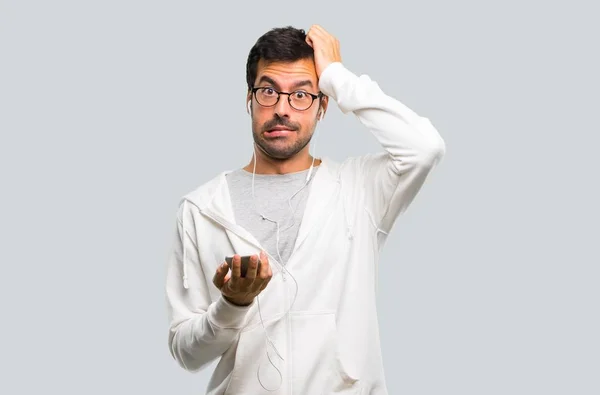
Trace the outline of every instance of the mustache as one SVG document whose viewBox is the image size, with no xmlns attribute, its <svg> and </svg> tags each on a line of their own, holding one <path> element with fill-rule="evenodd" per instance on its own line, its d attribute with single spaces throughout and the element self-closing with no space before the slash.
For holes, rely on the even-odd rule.
<svg viewBox="0 0 600 395">
<path fill-rule="evenodd" d="M 296 124 L 288 121 L 288 120 L 284 118 L 279 117 L 265 123 L 263 127 L 263 130 L 267 131 L 272 129 L 276 127 L 277 126 L 282 126 L 289 129 L 294 131 L 299 129 L 299 125 Z"/>
</svg>

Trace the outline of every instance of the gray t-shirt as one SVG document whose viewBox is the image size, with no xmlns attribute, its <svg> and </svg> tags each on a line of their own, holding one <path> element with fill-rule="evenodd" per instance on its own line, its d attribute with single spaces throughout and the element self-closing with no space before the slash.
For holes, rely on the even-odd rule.
<svg viewBox="0 0 600 395">
<path fill-rule="evenodd" d="M 252 173 L 242 169 L 238 169 L 227 174 L 227 179 L 236 223 L 249 231 L 270 254 L 285 266 L 293 250 L 300 226 L 304 211 L 311 181 L 305 186 L 308 170 L 281 175 L 277 174 L 254 174 L 254 199 L 252 193 Z M 310 181 L 315 177 L 318 166 L 314 166 Z M 277 243 L 277 235 L 279 225 L 279 243 Z"/>
</svg>

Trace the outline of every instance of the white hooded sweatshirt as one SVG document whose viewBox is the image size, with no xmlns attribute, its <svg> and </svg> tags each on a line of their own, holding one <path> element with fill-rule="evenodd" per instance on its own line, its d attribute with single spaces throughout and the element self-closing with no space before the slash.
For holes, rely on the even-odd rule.
<svg viewBox="0 0 600 395">
<path fill-rule="evenodd" d="M 167 270 L 166 289 L 169 324 L 168 344 L 172 356 L 182 368 L 194 372 L 218 360 L 207 389 L 206 394 L 258 395 L 266 394 L 305 395 L 387 395 L 380 345 L 376 304 L 376 284 L 380 251 L 398 216 L 405 211 L 445 152 L 445 143 L 428 118 L 420 116 L 395 99 L 387 95 L 366 75 L 357 76 L 337 61 L 326 68 L 319 79 L 319 88 L 334 101 L 344 114 L 352 112 L 375 137 L 383 148 L 381 153 L 349 158 L 339 164 L 325 157 L 313 179 L 295 247 L 285 268 L 272 256 L 268 256 L 274 276 L 265 290 L 247 307 L 239 307 L 226 302 L 212 282 L 215 272 L 226 256 L 258 254 L 263 248 L 253 235 L 235 223 L 225 171 L 183 196 L 176 214 L 176 235 Z"/>
</svg>

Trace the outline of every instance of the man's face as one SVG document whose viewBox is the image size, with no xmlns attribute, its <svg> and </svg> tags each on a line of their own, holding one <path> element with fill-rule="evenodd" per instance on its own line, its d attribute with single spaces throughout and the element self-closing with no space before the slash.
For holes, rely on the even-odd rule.
<svg viewBox="0 0 600 395">
<path fill-rule="evenodd" d="M 254 96 L 250 93 L 247 99 L 252 101 L 251 107 L 253 139 L 260 149 L 271 158 L 283 160 L 290 158 L 308 147 L 316 126 L 320 100 L 316 98 L 308 109 L 301 111 L 291 106 L 288 100 L 288 95 L 282 94 L 276 104 L 270 107 L 266 107 L 259 104 Z M 277 95 L 274 91 L 291 92 L 301 90 L 313 94 L 319 94 L 318 81 L 313 59 L 308 58 L 293 62 L 278 62 L 266 63 L 261 60 L 258 65 L 257 74 L 254 86 L 273 88 L 266 91 L 269 95 Z M 324 109 L 326 108 L 327 98 L 321 98 Z"/>
</svg>

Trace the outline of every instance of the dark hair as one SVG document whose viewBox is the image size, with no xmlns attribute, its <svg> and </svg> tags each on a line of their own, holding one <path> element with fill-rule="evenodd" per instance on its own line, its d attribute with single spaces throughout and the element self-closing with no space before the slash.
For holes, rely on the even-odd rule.
<svg viewBox="0 0 600 395">
<path fill-rule="evenodd" d="M 268 62 L 274 61 L 283 62 L 292 62 L 303 59 L 310 58 L 314 58 L 313 48 L 305 41 L 306 35 L 305 30 L 295 28 L 291 26 L 273 28 L 264 34 L 259 38 L 251 49 L 248 56 L 246 66 L 246 77 L 248 89 L 252 88 L 257 75 L 258 64 L 261 59 Z"/>
</svg>

